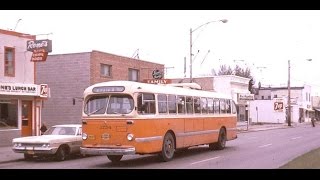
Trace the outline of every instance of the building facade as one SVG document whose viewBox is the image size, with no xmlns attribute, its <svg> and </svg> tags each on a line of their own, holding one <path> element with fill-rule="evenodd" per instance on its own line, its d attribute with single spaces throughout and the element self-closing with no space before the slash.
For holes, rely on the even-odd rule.
<svg viewBox="0 0 320 180">
<path fill-rule="evenodd" d="M 27 41 L 35 40 L 35 36 L 17 32 L 4 30 L 0 30 L 0 69 L 1 67 L 0 76 L 0 146 L 5 146 L 10 145 L 13 138 L 24 136 L 40 135 L 41 118 L 42 104 L 45 99 L 47 99 L 47 95 L 41 94 L 41 90 L 44 86 L 35 83 L 36 79 L 35 70 L 36 72 L 35 63 L 31 61 L 32 52 L 27 52 Z"/>
<path fill-rule="evenodd" d="M 164 65 L 127 57 L 107 53 L 93 50 L 92 52 L 49 55 L 45 63 L 37 63 L 37 83 L 46 83 L 50 88 L 50 97 L 43 105 L 42 120 L 49 126 L 65 123 L 81 123 L 83 96 L 83 91 L 90 85 L 101 82 L 117 80 L 125 80 L 142 82 L 143 80 L 152 78 L 152 74 L 153 70 L 164 70 Z"/>
<path fill-rule="evenodd" d="M 252 119 L 252 122 L 277 123 L 287 123 L 288 97 L 288 87 L 261 87 L 259 91 L 255 96 L 255 101 L 250 102 L 250 119 Z M 291 102 L 290 100 L 291 108 L 291 122 L 300 123 L 305 122 L 309 122 L 314 115 L 314 111 L 312 107 L 311 94 L 311 85 L 305 85 L 300 87 L 291 87 Z"/>
</svg>

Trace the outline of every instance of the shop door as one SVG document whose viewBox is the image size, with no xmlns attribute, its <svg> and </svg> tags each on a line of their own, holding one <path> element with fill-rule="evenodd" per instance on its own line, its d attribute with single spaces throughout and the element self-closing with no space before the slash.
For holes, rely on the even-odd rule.
<svg viewBox="0 0 320 180">
<path fill-rule="evenodd" d="M 32 134 L 32 101 L 22 101 L 22 127 L 21 136 L 31 136 Z"/>
</svg>

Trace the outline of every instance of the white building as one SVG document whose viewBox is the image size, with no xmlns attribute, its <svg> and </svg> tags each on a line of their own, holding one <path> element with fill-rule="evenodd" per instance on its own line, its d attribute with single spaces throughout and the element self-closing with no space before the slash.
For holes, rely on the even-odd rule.
<svg viewBox="0 0 320 180">
<path fill-rule="evenodd" d="M 257 123 L 261 122 L 266 123 L 287 123 L 286 116 L 286 112 L 288 101 L 288 87 L 262 87 L 255 96 L 255 100 L 250 102 L 249 108 L 250 113 L 249 118 L 253 123 Z M 305 85 L 301 87 L 291 87 L 291 122 L 297 123 L 306 122 L 310 122 L 311 118 L 311 114 L 313 114 L 311 99 L 311 86 Z"/>
<path fill-rule="evenodd" d="M 42 96 L 40 90 L 42 86 L 35 84 L 35 63 L 31 61 L 32 52 L 27 52 L 27 41 L 31 40 L 35 40 L 35 36 L 12 31 L 2 30 L 0 28 L 0 68 L 2 69 L 0 72 L 0 146 L 11 145 L 12 138 L 23 136 L 36 135 L 40 135 L 41 111 L 43 98 L 48 96 Z"/>
</svg>

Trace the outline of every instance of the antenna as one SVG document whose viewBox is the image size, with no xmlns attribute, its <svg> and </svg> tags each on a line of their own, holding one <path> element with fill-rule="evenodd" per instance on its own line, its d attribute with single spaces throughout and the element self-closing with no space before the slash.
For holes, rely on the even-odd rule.
<svg viewBox="0 0 320 180">
<path fill-rule="evenodd" d="M 15 28 L 12 30 L 15 31 L 18 25 L 18 23 L 23 19 L 19 19 L 16 23 Z"/>
<path fill-rule="evenodd" d="M 132 58 L 140 59 L 139 58 L 139 48 L 137 49 L 136 50 L 132 56 Z"/>
</svg>

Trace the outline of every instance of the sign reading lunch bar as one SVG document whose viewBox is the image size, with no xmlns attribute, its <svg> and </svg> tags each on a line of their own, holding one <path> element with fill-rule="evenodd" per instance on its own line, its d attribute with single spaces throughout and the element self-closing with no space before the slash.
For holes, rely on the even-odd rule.
<svg viewBox="0 0 320 180">
<path fill-rule="evenodd" d="M 39 84 L 41 85 L 31 84 L 13 83 L 0 83 L 0 95 L 18 95 L 33 96 L 48 97 L 49 95 L 49 89 L 47 84 Z"/>
<path fill-rule="evenodd" d="M 31 59 L 32 62 L 37 62 L 46 61 L 46 60 L 48 53 L 48 52 L 52 52 L 52 41 L 47 39 L 45 40 L 33 40 L 27 41 L 27 50 L 33 52 Z"/>
</svg>

